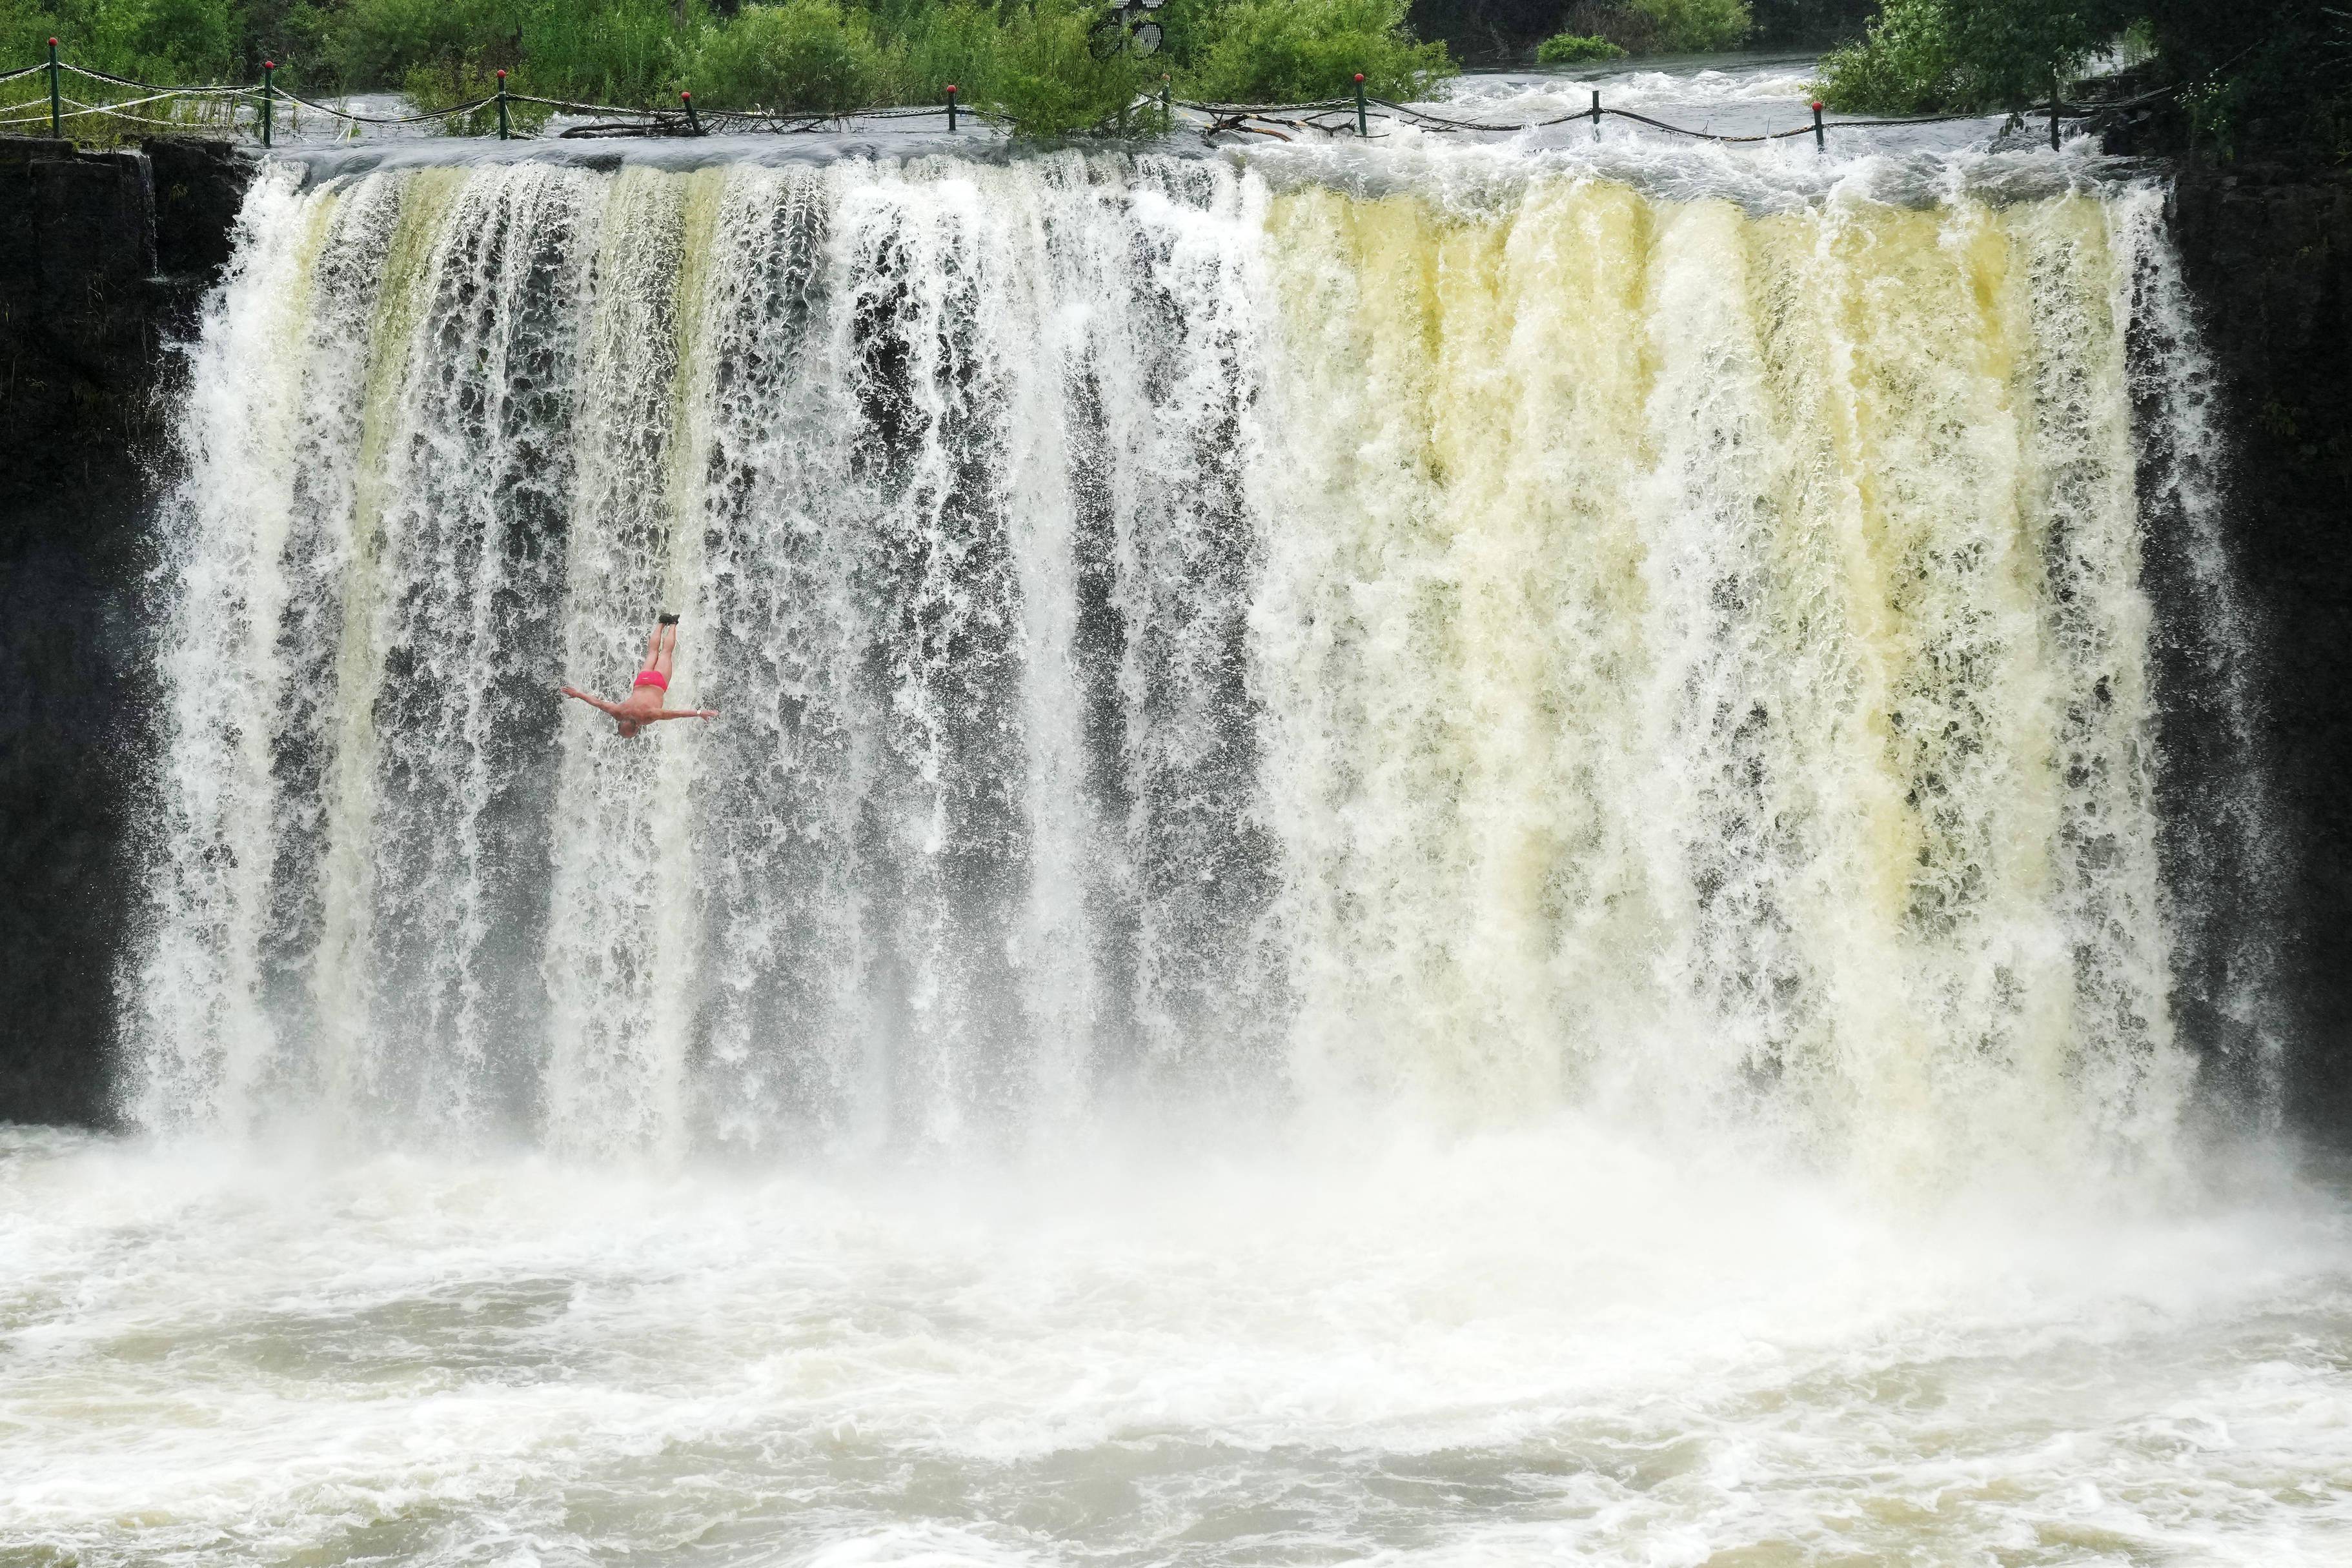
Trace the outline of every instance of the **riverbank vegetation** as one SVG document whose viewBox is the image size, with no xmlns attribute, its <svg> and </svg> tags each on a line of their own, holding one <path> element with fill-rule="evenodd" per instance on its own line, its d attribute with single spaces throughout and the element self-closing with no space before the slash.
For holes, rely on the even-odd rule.
<svg viewBox="0 0 2352 1568">
<path fill-rule="evenodd" d="M 1828 104 L 1842 110 L 1902 114 L 2015 108 L 2048 101 L 2054 78 L 2067 83 L 2105 64 L 2137 64 L 2139 76 L 2154 86 L 2178 86 L 2187 140 L 2224 156 L 2262 147 L 2352 158 L 2352 10 L 2321 0 L 2282 0 L 2256 8 L 2221 0 L 1886 0 L 1863 37 L 1823 57 L 1821 89 Z"/>
<path fill-rule="evenodd" d="M 1150 57 L 1106 44 L 1102 0 L 791 0 L 747 5 L 719 0 L 0 0 L 0 59 L 31 64 L 55 34 L 72 61 L 149 81 L 253 80 L 264 57 L 282 66 L 281 83 L 303 91 L 402 90 L 426 108 L 459 104 L 491 91 L 500 69 L 515 92 L 630 106 L 671 102 L 685 89 L 708 107 L 803 113 L 940 101 L 951 82 L 967 106 L 1000 112 L 1034 134 L 1061 134 L 1104 122 L 1141 93 L 1170 86 L 1181 96 L 1224 101 L 1304 101 L 1348 94 L 1359 71 L 1376 97 L 1423 98 L 1457 68 L 1443 44 L 1419 41 L 1407 22 L 1407 0 L 1171 0 L 1154 14 L 1166 45 Z M 1728 4 L 1738 0 L 1643 0 L 1643 4 Z"/>
<path fill-rule="evenodd" d="M 430 109 L 486 96 L 503 68 L 518 93 L 637 107 L 673 103 L 682 89 L 710 108 L 819 113 L 940 101 L 951 81 L 966 105 L 1000 113 L 1034 134 L 1061 134 L 1112 122 L 1137 96 L 1168 87 L 1185 99 L 1300 102 L 1347 95 L 1359 70 L 1378 98 L 1426 98 L 1465 56 L 1505 63 L 1591 64 L 1629 56 L 1845 40 L 1822 58 L 1822 96 L 1838 110 L 1902 114 L 2012 108 L 2047 102 L 2052 82 L 2138 58 L 2140 81 L 2178 88 L 2181 136 L 2221 155 L 2268 146 L 2352 158 L 2352 0 L 2280 0 L 2252 10 L 2231 0 L 1171 0 L 1152 14 L 1166 44 L 1151 57 L 1104 47 L 1108 0 L 0 0 L 0 64 L 36 62 L 53 34 L 73 62 L 152 82 L 255 81 L 265 57 L 281 64 L 280 83 L 301 92 L 399 90 Z M 37 78 L 0 87 L 0 105 L 26 98 Z"/>
<path fill-rule="evenodd" d="M 1536 58 L 1541 64 L 1569 64 L 1619 58 L 1629 55 L 1707 53 L 1735 50 L 1747 43 L 1756 26 L 1749 0 L 1578 0 L 1564 9 L 1562 30 L 1545 39 L 1537 48 Z"/>
<path fill-rule="evenodd" d="M 1536 58 L 1539 65 L 1572 65 L 1624 58 L 1628 52 L 1625 48 L 1598 35 L 1562 32 L 1545 39 L 1537 48 Z"/>
</svg>

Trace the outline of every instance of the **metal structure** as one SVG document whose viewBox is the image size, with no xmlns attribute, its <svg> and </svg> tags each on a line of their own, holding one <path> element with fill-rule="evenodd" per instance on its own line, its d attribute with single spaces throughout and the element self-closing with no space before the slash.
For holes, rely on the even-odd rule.
<svg viewBox="0 0 2352 1568">
<path fill-rule="evenodd" d="M 1142 57 L 1157 53 L 1164 39 L 1163 27 L 1150 16 L 1163 5 L 1166 0 L 1119 0 L 1096 24 L 1089 35 L 1090 48 L 1097 58 L 1108 58 L 1124 50 Z"/>
</svg>

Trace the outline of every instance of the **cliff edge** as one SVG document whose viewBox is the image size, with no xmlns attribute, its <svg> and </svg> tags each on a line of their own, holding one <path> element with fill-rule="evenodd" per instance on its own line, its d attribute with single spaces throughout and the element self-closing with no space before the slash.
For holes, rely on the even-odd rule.
<svg viewBox="0 0 2352 1568">
<path fill-rule="evenodd" d="M 125 152 L 82 152 L 65 141 L 0 138 L 0 209 L 18 217 L 0 229 L 0 1120 L 103 1124 L 116 972 L 135 871 L 125 855 L 128 793 L 144 726 L 143 627 L 160 436 L 177 358 L 173 347 L 228 257 L 232 229 L 256 162 L 223 143 L 175 139 Z"/>
</svg>

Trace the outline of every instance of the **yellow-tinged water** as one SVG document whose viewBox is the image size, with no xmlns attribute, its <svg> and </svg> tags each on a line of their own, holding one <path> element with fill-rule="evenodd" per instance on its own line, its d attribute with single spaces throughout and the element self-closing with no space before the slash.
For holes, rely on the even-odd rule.
<svg viewBox="0 0 2352 1568">
<path fill-rule="evenodd" d="M 2164 946 L 2148 780 L 2128 404 L 2109 204 L 2093 196 L 1914 211 L 1854 204 L 1753 218 L 1727 201 L 1660 202 L 1597 178 L 1535 179 L 1499 210 L 1463 212 L 1411 193 L 1368 202 L 1314 187 L 1275 199 L 1265 226 L 1279 328 L 1264 678 L 1274 731 L 1300 766 L 1275 774 L 1294 864 L 1289 909 L 1316 934 L 1300 1040 L 1315 1074 L 1418 1088 L 1480 1113 L 1561 1094 L 1712 1095 L 1759 1071 L 1796 1082 L 1799 1113 L 1894 1170 L 1924 1174 L 1955 1147 L 2048 1155 L 2086 1056 L 2122 1119 L 2168 1119 L 2181 1079 L 2162 999 L 2149 993 L 2128 1030 L 2084 1008 L 2109 964 L 2144 981 Z M 2052 920 L 2087 873 L 2063 849 L 2086 809 L 2115 850 L 2101 888 L 2140 922 L 2113 953 L 2085 955 Z M 2076 735 L 2066 716 L 2095 688 L 2124 716 Z M 2108 770 L 2095 805 L 2074 799 L 2064 777 L 2087 759 Z"/>
<path fill-rule="evenodd" d="M 2179 844 L 2251 847 L 2252 814 L 2185 834 L 2161 819 L 2150 552 L 2188 559 L 2163 634 L 2212 653 L 2211 692 L 2235 690 L 2204 377 L 2150 187 L 1975 178 L 1964 159 L 1881 200 L 1866 179 L 1753 189 L 1718 169 L 1403 148 L 1339 161 L 1106 155 L 596 169 L 549 159 L 266 178 L 194 356 L 168 537 L 152 909 L 123 991 L 125 1139 L 0 1138 L 0 1561 L 508 1563 L 2333 1562 L 2345 1544 L 2347 1224 L 2335 1189 L 2189 1137 L 2192 1112 L 2263 1124 L 2260 1061 L 2213 1060 L 2256 1087 L 2247 1104 L 2195 1101 L 2175 999 L 2250 1019 L 2259 1006 L 2195 992 L 2213 919 Z M 555 684 L 620 691 L 660 610 L 684 615 L 674 700 L 724 715 L 626 744 Z"/>
<path fill-rule="evenodd" d="M 225 455 L 194 476 L 190 570 L 226 572 L 237 636 L 294 642 L 324 686 L 276 740 L 248 729 L 225 775 L 204 756 L 201 681 L 186 691 L 187 829 L 167 840 L 155 962 L 220 977 L 134 1005 L 148 1120 L 249 1119 L 290 1080 L 345 1114 L 457 1134 L 520 1118 L 563 1145 L 687 1146 L 742 1110 L 696 1065 L 713 1054 L 773 1103 L 730 1138 L 806 1118 L 828 1138 L 1070 1111 L 1085 1078 L 1121 1065 L 1282 1085 L 1310 1106 L 1405 1094 L 1453 1119 L 1580 1099 L 1668 1125 L 1733 1119 L 1774 1144 L 1914 1183 L 1985 1158 L 2095 1165 L 2160 1158 L 2186 1068 L 2170 1038 L 2125 322 L 2150 242 L 2137 192 L 1895 205 L 1848 198 L 1764 211 L 1542 166 L 1471 200 L 1435 185 L 1376 195 L 1209 163 L 999 167 L 431 168 L 277 188 L 213 336 L 190 442 L 221 421 L 332 481 L 255 493 Z M 724 741 L 609 747 L 583 710 L 547 728 L 542 686 L 592 666 L 627 669 L 654 604 L 688 606 L 688 665 L 732 714 Z M 250 837 L 274 815 L 298 840 L 213 872 L 206 834 Z M 718 953 L 746 1006 L 724 1022 L 679 981 Z M 192 599 L 175 623 L 174 657 L 210 658 L 217 602 Z M 311 325 L 252 343 L 236 323 L 266 309 Z"/>
</svg>

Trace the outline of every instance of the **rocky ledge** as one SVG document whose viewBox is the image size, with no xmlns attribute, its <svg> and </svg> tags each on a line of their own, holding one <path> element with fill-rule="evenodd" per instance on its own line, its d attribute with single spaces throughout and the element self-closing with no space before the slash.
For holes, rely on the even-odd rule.
<svg viewBox="0 0 2352 1568">
<path fill-rule="evenodd" d="M 125 852 L 129 778 L 145 705 L 140 593 L 148 574 L 157 440 L 176 361 L 173 346 L 226 261 L 254 160 L 219 142 L 159 139 L 134 152 L 87 152 L 64 141 L 0 137 L 0 1119 L 91 1124 L 106 1121 L 104 1059 L 112 1039 L 113 988 L 133 873 Z"/>
<path fill-rule="evenodd" d="M 2230 469 L 2232 560 L 2252 612 L 2263 677 L 2258 730 L 2274 791 L 2275 870 L 2283 875 L 2274 913 L 2292 1115 L 2308 1130 L 2352 1142 L 2352 171 L 2284 163 L 2216 165 L 2193 158 L 2176 166 L 2171 229 L 2198 302 L 2204 339 L 2221 375 L 2232 446 Z"/>
</svg>

